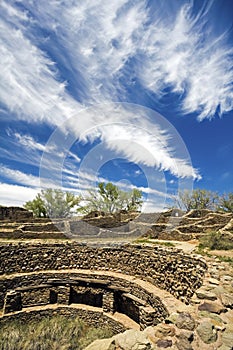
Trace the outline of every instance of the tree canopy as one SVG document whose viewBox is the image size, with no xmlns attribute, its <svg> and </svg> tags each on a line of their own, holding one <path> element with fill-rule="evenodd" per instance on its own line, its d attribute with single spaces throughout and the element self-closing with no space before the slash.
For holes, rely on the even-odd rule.
<svg viewBox="0 0 233 350">
<path fill-rule="evenodd" d="M 216 209 L 219 198 L 217 194 L 213 192 L 203 189 L 197 189 L 190 191 L 188 190 L 180 191 L 175 199 L 175 203 L 180 209 L 184 209 L 187 211 L 194 209 L 200 210 L 203 209 L 215 210 Z"/>
<path fill-rule="evenodd" d="M 114 213 L 123 210 L 130 211 L 135 210 L 139 210 L 143 202 L 142 199 L 142 192 L 137 189 L 134 189 L 128 192 L 122 191 L 115 185 L 110 182 L 106 183 L 100 182 L 98 186 L 97 190 L 89 190 L 88 195 L 83 197 L 77 196 L 70 192 L 65 192 L 59 189 L 49 189 L 43 190 L 31 201 L 25 202 L 24 208 L 33 212 L 36 217 L 41 217 L 62 218 L 71 216 L 75 212 L 88 213 L 95 210 L 98 211 L 102 211 L 108 213 Z"/>
<path fill-rule="evenodd" d="M 62 218 L 70 216 L 73 208 L 79 204 L 81 200 L 81 196 L 76 196 L 70 192 L 65 192 L 59 189 L 47 189 L 42 191 L 38 194 L 34 200 L 26 202 L 24 206 L 27 210 L 31 210 L 36 217 L 45 217 L 58 218 Z"/>
<path fill-rule="evenodd" d="M 100 182 L 98 186 L 97 190 L 90 190 L 87 196 L 84 197 L 85 205 L 79 209 L 81 212 L 88 213 L 92 211 L 102 211 L 108 213 L 114 213 L 122 210 L 131 211 L 135 210 L 139 210 L 143 202 L 142 199 L 142 192 L 137 189 L 134 189 L 128 192 L 120 190 L 118 187 L 110 182 L 106 183 Z"/>
<path fill-rule="evenodd" d="M 233 212 L 233 192 L 229 192 L 231 193 L 225 194 L 219 198 L 219 204 L 218 209 L 222 211 L 229 212 Z"/>
<path fill-rule="evenodd" d="M 47 217 L 47 212 L 45 206 L 44 199 L 43 201 L 42 197 L 40 193 L 38 193 L 35 198 L 35 199 L 31 201 L 27 201 L 24 205 L 24 208 L 28 210 L 33 212 L 34 216 L 39 217 Z"/>
</svg>

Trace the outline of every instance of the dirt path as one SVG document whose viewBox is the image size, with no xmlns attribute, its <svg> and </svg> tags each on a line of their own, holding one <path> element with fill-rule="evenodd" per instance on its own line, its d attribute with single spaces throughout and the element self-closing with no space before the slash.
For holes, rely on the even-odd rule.
<svg viewBox="0 0 233 350">
<path fill-rule="evenodd" d="M 208 253 L 214 256 L 223 256 L 228 257 L 233 259 L 233 250 L 211 250 L 213 251 L 208 251 Z"/>
<path fill-rule="evenodd" d="M 194 252 L 197 247 L 199 243 L 198 240 L 186 241 L 174 241 L 168 240 L 170 241 L 164 240 L 159 240 L 151 239 L 147 241 L 149 241 L 154 244 L 156 245 L 156 243 L 159 244 L 164 245 L 164 247 L 166 247 L 166 243 L 170 243 L 174 245 L 174 248 L 181 249 L 186 253 L 194 253 Z"/>
</svg>

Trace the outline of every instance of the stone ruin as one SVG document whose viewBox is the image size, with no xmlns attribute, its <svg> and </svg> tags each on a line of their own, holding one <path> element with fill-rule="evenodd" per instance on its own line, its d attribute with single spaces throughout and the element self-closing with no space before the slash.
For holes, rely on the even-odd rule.
<svg viewBox="0 0 233 350">
<path fill-rule="evenodd" d="M 0 220 L 10 221 L 29 220 L 33 218 L 33 213 L 21 207 L 10 207 L 0 206 Z"/>
<path fill-rule="evenodd" d="M 201 286 L 206 269 L 206 262 L 198 257 L 185 255 L 180 251 L 155 247 L 155 248 L 129 244 L 112 246 L 83 244 L 71 243 L 41 244 L 32 244 L 22 243 L 18 244 L 4 243 L 0 244 L 0 251 L 2 259 L 0 265 L 0 305 L 3 309 L 3 316 L 0 323 L 14 315 L 20 315 L 24 318 L 34 314 L 35 308 L 41 308 L 41 312 L 48 312 L 56 307 L 67 307 L 74 314 L 77 309 L 80 315 L 80 305 L 88 305 L 82 312 L 82 318 L 92 319 L 92 323 L 96 322 L 96 317 L 108 317 L 115 320 L 114 330 L 119 331 L 119 322 L 114 318 L 114 314 L 123 314 L 142 329 L 155 325 L 164 320 L 170 314 L 172 305 L 188 304 L 195 290 Z M 124 321 L 120 326 L 124 328 Z M 143 281 L 147 281 L 146 285 Z"/>
<path fill-rule="evenodd" d="M 0 265 L 0 304 L 4 314 L 0 318 L 0 324 L 17 319 L 25 321 L 55 314 L 76 316 L 92 325 L 108 324 L 115 334 L 130 328 L 145 330 L 151 326 L 156 327 L 174 318 L 174 310 L 183 310 L 175 316 L 189 320 L 188 308 L 198 302 L 200 313 L 208 309 L 225 314 L 233 305 L 229 296 L 227 296 L 227 302 L 201 289 L 208 273 L 206 261 L 201 256 L 184 254 L 181 250 L 156 246 L 152 247 L 138 244 L 103 244 L 97 243 L 87 244 L 70 241 L 66 243 L 61 241 L 56 243 L 33 243 L 1 242 L 0 247 L 1 260 Z M 116 235 L 124 235 L 137 229 L 147 237 L 155 237 L 160 239 L 173 238 L 176 231 L 178 239 L 184 240 L 200 236 L 214 230 L 218 230 L 224 234 L 233 235 L 232 215 L 207 211 L 195 211 L 185 214 L 179 211 L 165 213 L 143 214 L 129 218 L 122 216 L 121 220 L 127 223 L 117 228 Z M 26 219 L 22 216 L 10 216 L 9 220 L 2 219 L 0 230 L 2 237 L 17 237 L 45 238 L 64 237 L 62 232 L 68 229 L 77 233 L 79 228 L 83 225 L 79 234 L 85 236 L 85 230 L 92 230 L 98 234 L 106 232 L 107 228 L 92 224 L 97 220 L 106 226 L 108 218 L 96 213 L 77 224 L 76 219 L 50 221 L 49 219 Z M 203 330 L 193 321 L 193 330 L 196 326 L 198 332 Z M 217 338 L 213 330 L 212 339 L 207 341 L 215 342 Z M 210 284 L 219 282 L 210 277 Z M 186 345 L 190 347 L 191 339 Z M 200 349 L 197 345 L 194 349 Z M 196 300 L 197 296 L 201 301 Z"/>
<path fill-rule="evenodd" d="M 207 210 L 195 210 L 185 213 L 178 209 L 175 209 L 160 213 L 142 213 L 134 212 L 130 213 L 122 212 L 112 215 L 107 214 L 100 212 L 93 212 L 81 218 L 76 217 L 64 219 L 33 218 L 31 213 L 22 208 L 10 207 L 0 207 L 0 237 L 4 238 L 63 238 L 65 237 L 77 239 L 82 238 L 119 238 L 123 239 L 140 237 L 141 236 L 155 239 L 168 240 L 186 241 L 199 238 L 208 233 L 215 231 L 219 232 L 230 240 L 233 240 L 233 217 L 231 213 L 214 212 Z"/>
</svg>

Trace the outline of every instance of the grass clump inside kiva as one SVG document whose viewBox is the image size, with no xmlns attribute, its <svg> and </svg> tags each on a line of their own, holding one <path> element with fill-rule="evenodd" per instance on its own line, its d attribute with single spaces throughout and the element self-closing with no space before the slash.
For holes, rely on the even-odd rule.
<svg viewBox="0 0 233 350">
<path fill-rule="evenodd" d="M 3 325 L 1 325 L 0 332 L 0 349 L 3 350 L 61 350 L 76 350 L 83 349 L 93 341 L 97 339 L 110 337 L 113 335 L 111 330 L 107 326 L 98 328 L 91 327 L 77 318 L 68 318 L 64 316 L 56 316 L 49 318 L 45 318 L 40 321 L 32 321 L 24 323 L 18 321 L 10 321 Z"/>
<path fill-rule="evenodd" d="M 211 232 L 200 238 L 200 240 L 199 249 L 202 250 L 206 248 L 207 248 L 210 250 L 229 250 L 233 249 L 233 240 L 232 240 L 227 236 L 225 236 L 218 232 Z"/>
</svg>

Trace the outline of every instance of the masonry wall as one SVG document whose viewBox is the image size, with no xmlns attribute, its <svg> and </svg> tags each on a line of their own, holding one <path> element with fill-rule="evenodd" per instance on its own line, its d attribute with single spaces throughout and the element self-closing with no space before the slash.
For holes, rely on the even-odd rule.
<svg viewBox="0 0 233 350">
<path fill-rule="evenodd" d="M 161 299 L 143 287 L 138 285 L 132 281 L 130 283 L 126 278 L 107 275 L 103 276 L 95 274 L 73 273 L 68 273 L 62 272 L 58 274 L 50 272 L 45 272 L 37 274 L 29 275 L 25 274 L 15 277 L 11 276 L 2 280 L 1 286 L 4 297 L 4 302 L 3 315 L 7 314 L 27 308 L 35 307 L 51 307 L 51 304 L 60 304 L 70 306 L 77 304 L 89 305 L 91 307 L 99 308 L 105 312 L 113 314 L 116 311 L 125 314 L 139 324 L 142 330 L 147 326 L 155 325 L 164 320 L 170 314 Z"/>
<path fill-rule="evenodd" d="M 45 317 L 51 317 L 55 315 L 71 317 L 77 317 L 89 325 L 95 327 L 98 325 L 98 328 L 102 326 L 106 326 L 110 327 L 114 334 L 117 334 L 126 330 L 126 329 L 123 325 L 116 321 L 103 314 L 103 312 L 99 311 L 85 310 L 69 307 L 70 308 L 64 307 L 59 307 L 55 309 L 50 309 L 42 310 L 21 312 L 9 315 L 4 316 L 0 318 L 0 326 L 12 320 L 18 320 L 23 323 L 30 322 L 31 320 L 35 321 L 40 320 Z"/>
<path fill-rule="evenodd" d="M 83 269 L 116 271 L 142 278 L 161 288 L 166 290 L 181 300 L 186 301 L 192 296 L 196 289 L 201 286 L 206 267 L 205 261 L 195 256 L 186 255 L 179 250 L 156 247 L 144 247 L 140 245 L 131 245 L 103 247 L 99 246 L 92 246 L 71 242 L 73 243 L 41 244 L 34 245 L 24 244 L 4 244 L 0 245 L 1 262 L 0 265 L 0 274 L 9 274 L 23 272 L 28 272 L 46 270 L 73 269 L 78 268 Z"/>
<path fill-rule="evenodd" d="M 26 219 L 28 220 L 32 219 L 33 215 L 32 213 L 25 209 L 20 207 L 8 207 L 0 206 L 0 220 L 17 220 Z"/>
<path fill-rule="evenodd" d="M 157 310 L 156 320 L 160 321 L 167 316 L 167 311 L 159 297 L 156 296 L 152 293 L 134 283 L 128 281 L 123 278 L 119 278 L 110 276 L 98 275 L 88 275 L 80 273 L 54 273 L 45 271 L 37 274 L 16 276 L 5 276 L 0 279 L 0 306 L 2 309 L 5 295 L 10 290 L 20 290 L 23 297 L 22 300 L 22 306 L 25 307 L 28 305 L 44 304 L 49 303 L 49 295 L 48 290 L 52 288 L 51 279 L 61 281 L 60 284 L 66 285 L 69 280 L 72 290 L 81 292 L 82 288 L 84 292 L 90 287 L 93 293 L 97 291 L 101 294 L 105 294 L 109 290 L 114 293 L 114 290 L 129 293 L 136 296 L 152 307 Z M 101 280 L 107 282 L 102 288 L 96 287 L 96 281 Z M 90 280 L 88 288 L 86 283 L 80 283 L 79 280 L 87 278 Z M 95 281 L 95 289 L 93 287 L 90 281 Z M 31 286 L 40 286 L 40 288 L 34 289 Z M 57 292 L 55 287 L 53 287 L 54 291 Z M 76 280 L 76 285 L 73 281 Z M 45 289 L 41 287 L 46 286 Z"/>
</svg>

